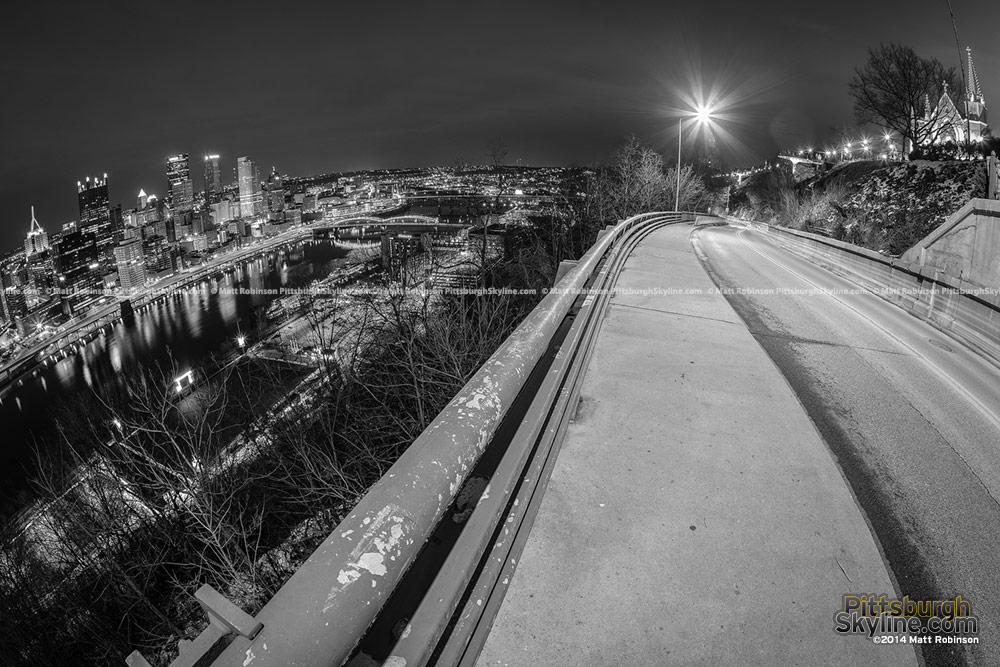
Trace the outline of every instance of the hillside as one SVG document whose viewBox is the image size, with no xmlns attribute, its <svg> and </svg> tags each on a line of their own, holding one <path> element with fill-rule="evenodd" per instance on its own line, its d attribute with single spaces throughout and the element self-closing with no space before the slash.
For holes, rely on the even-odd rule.
<svg viewBox="0 0 1000 667">
<path fill-rule="evenodd" d="M 731 195 L 731 208 L 737 216 L 800 229 L 820 232 L 891 255 L 899 255 L 926 235 L 973 197 L 986 196 L 986 164 L 981 161 L 916 161 L 888 164 L 876 161 L 853 162 L 839 165 L 817 177 L 795 184 L 785 170 L 777 169 L 753 175 Z"/>
</svg>

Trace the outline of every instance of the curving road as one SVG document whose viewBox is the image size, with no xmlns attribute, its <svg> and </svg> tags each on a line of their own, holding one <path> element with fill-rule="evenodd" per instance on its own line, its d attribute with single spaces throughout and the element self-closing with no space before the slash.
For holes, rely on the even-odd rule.
<svg viewBox="0 0 1000 667">
<path fill-rule="evenodd" d="M 695 231 L 693 242 L 714 281 L 785 376 L 836 457 L 870 523 L 902 593 L 916 599 L 966 598 L 980 621 L 980 644 L 963 647 L 923 645 L 926 665 L 1000 665 L 1000 383 L 1000 369 L 939 330 L 772 243 L 766 233 L 734 227 L 710 227 Z"/>
</svg>

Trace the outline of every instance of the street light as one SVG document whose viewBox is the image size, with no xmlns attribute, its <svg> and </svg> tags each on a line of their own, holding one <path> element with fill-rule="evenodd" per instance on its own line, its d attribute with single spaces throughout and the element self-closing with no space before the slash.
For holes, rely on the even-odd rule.
<svg viewBox="0 0 1000 667">
<path fill-rule="evenodd" d="M 679 199 L 680 189 L 681 167 L 682 129 L 682 122 L 685 117 L 683 115 L 678 118 L 678 151 L 676 175 L 675 210 L 679 212 Z M 703 104 L 699 104 L 693 116 L 699 123 L 705 123 L 712 119 L 713 109 Z"/>
<path fill-rule="evenodd" d="M 887 154 L 891 157 L 895 152 L 895 148 L 892 142 L 892 132 L 884 132 L 883 138 L 886 144 Z"/>
</svg>

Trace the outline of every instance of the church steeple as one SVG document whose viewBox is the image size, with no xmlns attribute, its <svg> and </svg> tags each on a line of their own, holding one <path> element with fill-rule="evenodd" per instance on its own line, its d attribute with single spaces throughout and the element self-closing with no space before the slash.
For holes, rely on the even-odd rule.
<svg viewBox="0 0 1000 667">
<path fill-rule="evenodd" d="M 971 47 L 967 47 L 967 98 L 970 101 L 977 101 L 984 103 L 983 95 L 977 73 L 974 64 L 971 52 Z"/>
<path fill-rule="evenodd" d="M 965 102 L 966 112 L 966 118 L 971 122 L 977 122 L 980 126 L 973 128 L 970 124 L 970 130 L 974 138 L 982 136 L 986 132 L 987 112 L 985 100 L 971 53 L 971 47 L 966 47 L 967 57 L 966 98 Z"/>
</svg>

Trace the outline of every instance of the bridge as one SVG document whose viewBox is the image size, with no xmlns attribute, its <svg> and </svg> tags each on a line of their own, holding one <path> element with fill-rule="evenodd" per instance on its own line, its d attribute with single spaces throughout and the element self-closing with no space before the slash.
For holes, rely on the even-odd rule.
<svg viewBox="0 0 1000 667">
<path fill-rule="evenodd" d="M 793 176 L 798 182 L 815 175 L 824 167 L 824 158 L 820 157 L 823 154 L 816 152 L 803 152 L 798 153 L 786 152 L 779 152 L 778 159 L 788 162 L 791 166 Z"/>
<path fill-rule="evenodd" d="M 380 218 L 372 216 L 355 216 L 341 220 L 331 225 L 313 227 L 313 238 L 355 239 L 381 235 L 390 230 L 401 232 L 420 233 L 429 232 L 433 233 L 448 232 L 453 233 L 470 227 L 470 225 L 451 223 L 443 223 L 438 218 L 420 215 L 404 215 L 387 218 Z"/>
<path fill-rule="evenodd" d="M 1000 642 L 1000 595 L 994 539 L 1000 532 L 1000 343 L 998 298 L 948 280 L 940 272 L 811 234 L 690 214 L 649 213 L 608 228 L 578 264 L 564 264 L 554 288 L 311 557 L 255 617 L 241 611 L 206 585 L 196 594 L 212 623 L 173 663 L 191 666 L 229 640 L 212 665 L 334 665 L 827 664 L 994 664 Z M 895 598 L 972 600 L 980 646 L 882 644 L 833 630 L 845 595 L 869 593 Z M 136 652 L 128 664 L 147 664 Z"/>
</svg>

